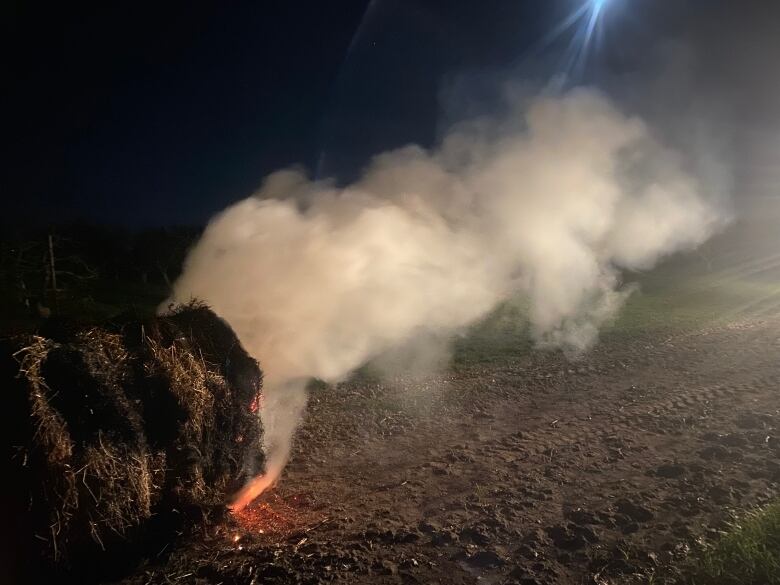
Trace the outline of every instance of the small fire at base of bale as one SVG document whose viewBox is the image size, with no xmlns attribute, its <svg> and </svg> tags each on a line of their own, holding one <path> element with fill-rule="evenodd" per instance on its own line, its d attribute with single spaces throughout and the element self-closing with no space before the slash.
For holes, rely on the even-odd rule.
<svg viewBox="0 0 780 585">
<path fill-rule="evenodd" d="M 4 358 L 13 399 L 11 485 L 18 486 L 15 521 L 23 533 L 16 545 L 30 567 L 64 568 L 84 575 L 84 579 L 106 559 L 102 566 L 116 565 L 116 558 L 128 558 L 128 551 L 153 543 L 193 519 L 224 511 L 224 505 L 251 477 L 263 472 L 262 427 L 256 408 L 261 399 L 262 373 L 256 361 L 245 352 L 230 327 L 205 306 L 193 304 L 145 322 L 125 318 L 105 327 L 67 327 L 4 343 Z"/>
</svg>

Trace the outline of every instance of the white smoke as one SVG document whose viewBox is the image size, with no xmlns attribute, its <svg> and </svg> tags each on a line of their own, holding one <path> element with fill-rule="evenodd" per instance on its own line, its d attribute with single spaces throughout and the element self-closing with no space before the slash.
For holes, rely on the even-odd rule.
<svg viewBox="0 0 780 585">
<path fill-rule="evenodd" d="M 483 317 L 501 301 L 521 293 L 530 300 L 529 322 L 538 341 L 581 350 L 594 341 L 599 325 L 618 308 L 631 287 L 620 287 L 620 269 L 648 269 L 665 255 L 700 244 L 724 221 L 706 195 L 701 179 L 685 173 L 681 158 L 659 144 L 641 120 L 623 115 L 601 93 L 579 89 L 563 95 L 540 97 L 500 120 L 480 119 L 454 127 L 434 151 L 410 146 L 376 156 L 358 182 L 342 189 L 310 180 L 298 169 L 271 174 L 257 194 L 230 207 L 212 220 L 187 260 L 183 274 L 174 286 L 174 301 L 204 300 L 233 327 L 246 349 L 261 362 L 267 383 L 264 416 L 271 464 L 280 472 L 303 402 L 301 380 L 313 377 L 337 381 L 374 356 L 395 348 L 416 336 L 454 332 Z"/>
</svg>

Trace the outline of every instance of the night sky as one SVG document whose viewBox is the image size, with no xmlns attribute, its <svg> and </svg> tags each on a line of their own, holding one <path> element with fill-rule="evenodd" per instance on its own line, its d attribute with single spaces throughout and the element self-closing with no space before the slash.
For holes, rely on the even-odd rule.
<svg viewBox="0 0 780 585">
<path fill-rule="evenodd" d="M 556 48 L 541 44 L 546 34 L 579 0 L 531 1 L 373 0 L 303 1 L 278 0 L 265 2 L 49 3 L 10 2 L 4 8 L 6 55 L 10 57 L 9 152 L 3 174 L 4 221 L 56 222 L 77 219 L 131 226 L 201 224 L 218 210 L 256 190 L 267 173 L 298 162 L 314 176 L 347 179 L 355 175 L 373 153 L 410 142 L 434 144 L 453 102 L 451 89 L 468 85 L 471 100 L 497 76 L 543 78 L 556 73 Z M 629 75 L 641 66 L 652 43 L 663 37 L 729 40 L 717 24 L 735 3 L 719 0 L 658 3 L 648 0 L 614 0 L 599 48 L 581 81 Z M 751 1 L 753 18 L 763 21 L 778 10 L 761 13 L 766 3 Z"/>
</svg>

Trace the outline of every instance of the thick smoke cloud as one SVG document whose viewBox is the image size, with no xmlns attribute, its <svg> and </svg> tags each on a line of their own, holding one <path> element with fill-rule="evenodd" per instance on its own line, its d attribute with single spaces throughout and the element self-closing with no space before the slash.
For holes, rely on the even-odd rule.
<svg viewBox="0 0 780 585">
<path fill-rule="evenodd" d="M 182 276 L 175 285 L 173 301 L 205 300 L 232 325 L 247 350 L 261 361 L 267 379 L 268 401 L 264 414 L 272 460 L 286 457 L 289 438 L 303 405 L 301 381 L 311 377 L 337 381 L 370 359 L 421 335 L 447 336 L 480 319 L 503 300 L 519 294 L 529 299 L 529 323 L 538 342 L 581 351 L 594 341 L 599 325 L 616 311 L 632 287 L 621 284 L 622 269 L 648 269 L 666 255 L 699 245 L 725 220 L 706 194 L 702 178 L 686 174 L 681 157 L 659 144 L 642 120 L 622 114 L 606 97 L 594 91 L 580 89 L 561 95 L 542 96 L 516 107 L 502 119 L 483 118 L 454 126 L 434 151 L 411 146 L 376 156 L 357 182 L 344 188 L 309 180 L 300 170 L 285 170 L 270 175 L 257 194 L 230 207 L 214 218 L 189 256 Z"/>
</svg>

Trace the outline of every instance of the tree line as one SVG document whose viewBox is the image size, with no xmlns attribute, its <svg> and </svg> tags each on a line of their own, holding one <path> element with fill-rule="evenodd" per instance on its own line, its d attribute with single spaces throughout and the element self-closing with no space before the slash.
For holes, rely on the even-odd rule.
<svg viewBox="0 0 780 585">
<path fill-rule="evenodd" d="M 167 291 L 180 272 L 186 254 L 201 232 L 201 228 L 189 227 L 172 227 L 137 229 L 120 228 L 80 223 L 34 228 L 18 228 L 4 229 L 0 241 L 0 293 L 6 314 L 28 312 L 45 316 L 48 311 L 56 311 L 59 305 L 103 295 L 109 290 L 120 291 L 148 289 L 158 291 Z"/>
</svg>

